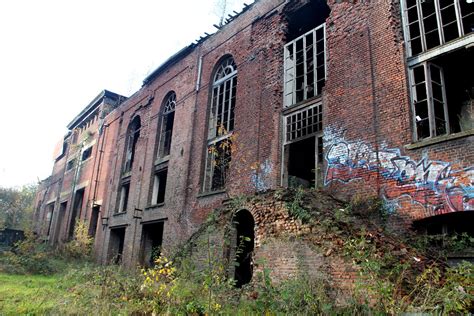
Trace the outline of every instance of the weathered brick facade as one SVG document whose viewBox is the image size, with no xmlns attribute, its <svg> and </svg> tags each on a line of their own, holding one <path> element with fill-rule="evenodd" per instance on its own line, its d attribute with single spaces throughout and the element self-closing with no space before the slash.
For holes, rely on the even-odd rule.
<svg viewBox="0 0 474 316">
<path fill-rule="evenodd" d="M 100 112 L 108 115 L 89 124 L 81 114 L 69 127 L 72 132 L 64 138 L 68 148 L 63 156 L 57 157 L 52 176 L 44 182 L 37 199 L 39 225 L 52 225 L 53 231 L 41 230 L 54 243 L 67 239 L 71 232 L 71 216 L 90 221 L 98 211 L 95 245 L 96 256 L 103 264 L 117 259 L 130 266 L 138 262 L 145 263 L 150 255 L 147 250 L 158 246 L 170 253 L 200 227 L 210 212 L 228 198 L 300 183 L 304 185 L 319 184 L 340 198 L 378 196 L 384 200 L 398 227 L 410 225 L 413 221 L 441 215 L 473 211 L 474 154 L 472 129 L 424 139 L 414 137 L 416 115 L 409 75 L 418 60 L 437 58 L 433 50 L 410 57 L 406 50 L 407 34 L 403 30 L 402 14 L 409 3 L 392 0 L 366 1 L 307 1 L 259 0 L 246 8 L 214 34 L 178 52 L 145 79 L 142 88 L 126 100 L 114 94 L 112 105 Z M 207 177 L 214 181 L 219 160 L 208 160 L 212 153 L 211 116 L 221 114 L 233 116 L 232 129 L 217 135 L 215 144 L 221 144 L 219 139 L 230 139 L 232 143 L 231 161 L 224 169 L 225 187 L 206 190 L 203 183 Z M 235 101 L 224 92 L 221 99 L 213 97 L 213 89 L 222 83 L 215 79 L 220 64 L 232 57 L 236 68 L 229 77 L 236 78 Z M 67 171 L 69 159 L 92 144 L 92 155 L 88 162 Z M 268 230 L 287 230 L 287 226 L 278 222 L 257 226 L 255 241 L 264 239 Z M 171 123 L 165 120 L 164 105 L 171 91 L 176 94 L 176 102 Z M 304 255 L 308 266 L 318 265 L 320 255 L 303 246 L 293 248 Z M 473 33 L 464 32 L 457 40 L 464 44 L 455 47 L 472 55 Z M 160 157 L 160 142 L 165 140 L 162 134 L 172 125 L 169 154 Z M 84 133 L 91 131 L 90 140 L 79 139 L 73 148 L 72 140 L 82 121 L 87 123 Z M 291 254 L 283 261 L 270 255 L 269 260 L 277 266 L 287 266 L 282 273 L 291 273 Z M 263 258 L 274 252 L 279 240 L 254 250 Z M 75 193 L 82 189 L 82 207 L 74 214 Z M 52 211 L 52 220 L 46 217 Z"/>
</svg>

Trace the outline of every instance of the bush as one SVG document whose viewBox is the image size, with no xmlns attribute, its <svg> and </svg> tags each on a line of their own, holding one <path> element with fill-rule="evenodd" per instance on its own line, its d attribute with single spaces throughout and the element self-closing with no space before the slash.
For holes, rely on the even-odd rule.
<svg viewBox="0 0 474 316">
<path fill-rule="evenodd" d="M 64 256 L 69 259 L 91 259 L 92 249 L 93 244 L 94 240 L 88 233 L 87 225 L 86 221 L 82 220 L 77 220 L 74 231 L 74 238 L 63 246 L 62 251 Z"/>
<path fill-rule="evenodd" d="M 13 249 L 4 253 L 0 263 L 0 271 L 15 274 L 52 274 L 57 270 L 54 264 L 51 260 L 52 254 L 48 246 L 41 240 L 34 235 L 31 231 L 25 233 L 25 239 L 17 243 Z"/>
</svg>

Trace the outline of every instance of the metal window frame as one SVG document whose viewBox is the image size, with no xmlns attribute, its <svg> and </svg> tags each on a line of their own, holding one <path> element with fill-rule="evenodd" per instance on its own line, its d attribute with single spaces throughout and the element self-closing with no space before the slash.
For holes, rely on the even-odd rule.
<svg viewBox="0 0 474 316">
<path fill-rule="evenodd" d="M 407 0 L 401 0 L 402 19 L 405 41 L 408 45 L 407 50 L 408 57 L 419 55 L 425 53 L 430 50 L 437 48 L 446 44 L 443 27 L 440 5 L 439 0 L 433 0 L 435 8 L 436 22 L 439 36 L 440 44 L 432 48 L 428 49 L 426 42 L 426 34 L 424 26 L 423 12 L 420 0 L 416 0 L 417 14 L 420 31 L 421 42 L 422 46 L 422 52 L 415 54 L 413 54 L 411 45 L 412 39 L 409 29 L 410 22 L 408 16 Z M 462 13 L 461 15 L 459 0 L 452 0 L 454 5 L 458 34 L 458 38 L 464 37 L 464 30 L 462 24 Z"/>
<path fill-rule="evenodd" d="M 306 40 L 307 36 L 312 34 L 313 42 L 313 85 L 315 88 L 314 96 L 318 96 L 318 83 L 321 78 L 318 78 L 317 71 L 318 66 L 317 61 L 317 57 L 320 53 L 317 49 L 317 39 L 316 34 L 318 30 L 323 29 L 323 35 L 322 39 L 323 43 L 323 54 L 324 80 L 327 80 L 327 53 L 326 26 L 324 22 L 322 24 L 289 42 L 284 45 L 284 65 L 283 86 L 284 90 L 283 97 L 283 104 L 284 108 L 287 108 L 298 103 L 296 99 L 296 43 L 301 40 L 303 41 L 303 58 L 304 70 L 303 74 L 304 82 L 303 99 L 301 102 L 307 100 L 307 75 L 308 71 L 307 66 L 307 49 Z M 292 51 L 293 61 L 290 63 L 288 62 L 290 54 L 289 46 L 292 46 Z M 287 85 L 291 80 L 291 91 L 288 92 Z M 291 100 L 289 103 L 288 98 L 291 94 Z M 288 80 L 289 76 L 293 79 Z"/>
<path fill-rule="evenodd" d="M 215 159 L 215 154 L 209 152 L 209 147 L 222 141 L 230 138 L 233 134 L 233 130 L 230 130 L 230 120 L 232 109 L 232 99 L 236 97 L 233 93 L 234 87 L 236 90 L 238 69 L 232 56 L 228 56 L 217 65 L 217 70 L 213 77 L 213 82 L 211 88 L 211 93 L 209 109 L 208 130 L 204 167 L 202 186 L 202 192 L 212 192 L 212 181 L 215 169 L 215 164 L 212 163 Z M 219 111 L 219 109 L 222 109 L 220 116 L 222 114 L 221 120 L 226 123 L 224 127 L 226 130 L 224 135 L 218 135 L 217 130 L 220 126 L 217 126 Z M 221 78 L 217 79 L 219 72 L 223 71 L 232 65 L 232 71 Z M 227 83 L 229 83 L 229 92 L 228 99 L 225 98 L 225 88 Z M 223 99 L 221 105 L 219 102 L 219 95 L 222 88 L 223 90 Z M 224 114 L 227 108 L 227 117 L 224 121 Z M 213 109 L 215 106 L 215 113 L 213 116 Z M 211 161 L 211 165 L 209 166 L 209 161 Z M 209 181 L 205 180 L 209 177 Z"/>
<path fill-rule="evenodd" d="M 445 119 L 446 134 L 450 134 L 450 128 L 448 111 L 445 86 L 444 72 L 442 67 L 430 62 L 424 62 L 414 66 L 409 69 L 409 74 L 411 98 L 412 119 L 412 123 L 414 127 L 413 132 L 413 137 L 415 141 L 420 141 L 417 129 L 415 102 L 416 96 L 416 83 L 414 77 L 414 68 L 421 66 L 423 67 L 425 81 L 426 97 L 427 99 L 428 115 L 430 136 L 424 139 L 437 137 L 443 135 L 436 135 L 436 123 L 432 88 L 431 67 L 436 67 L 440 72 L 441 85 L 443 102 L 443 108 Z"/>
</svg>

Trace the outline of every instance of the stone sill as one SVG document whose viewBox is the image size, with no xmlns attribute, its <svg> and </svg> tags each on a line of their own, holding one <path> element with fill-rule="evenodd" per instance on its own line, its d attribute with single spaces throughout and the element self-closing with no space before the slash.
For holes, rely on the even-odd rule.
<svg viewBox="0 0 474 316">
<path fill-rule="evenodd" d="M 128 213 L 126 212 L 118 212 L 116 213 L 115 214 L 114 212 L 113 217 L 120 217 Z"/>
<path fill-rule="evenodd" d="M 197 195 L 197 198 L 202 198 L 211 196 L 216 195 L 223 194 L 221 193 L 226 193 L 226 190 L 224 189 L 220 190 L 219 190 L 208 192 L 203 192 Z"/>
<path fill-rule="evenodd" d="M 160 208 L 166 205 L 165 204 L 163 201 L 162 203 L 154 204 L 150 205 L 145 207 L 145 210 L 148 210 L 156 208 Z"/>
<path fill-rule="evenodd" d="M 474 135 L 474 129 L 470 129 L 472 130 L 469 130 L 457 133 L 441 136 L 438 137 L 425 139 L 421 141 L 414 143 L 403 146 L 408 150 L 411 150 L 421 148 L 427 146 L 444 142 L 456 139 L 470 136 Z"/>
</svg>

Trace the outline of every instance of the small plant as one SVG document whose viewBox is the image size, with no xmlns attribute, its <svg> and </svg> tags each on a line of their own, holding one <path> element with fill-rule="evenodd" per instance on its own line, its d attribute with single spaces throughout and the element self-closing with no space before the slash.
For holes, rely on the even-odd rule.
<svg viewBox="0 0 474 316">
<path fill-rule="evenodd" d="M 88 233 L 87 224 L 86 220 L 78 220 L 75 226 L 74 232 L 74 236 L 72 240 L 64 245 L 63 250 L 65 256 L 69 258 L 80 259 L 87 259 L 91 257 L 92 247 L 94 240 Z"/>
<path fill-rule="evenodd" d="M 175 275 L 176 269 L 173 265 L 173 262 L 168 260 L 165 256 L 161 256 L 155 260 L 155 266 L 150 269 L 143 269 L 142 272 L 144 279 L 140 290 L 144 293 L 145 298 L 151 301 L 152 305 L 153 313 L 157 313 L 162 312 L 165 307 L 170 305 L 170 301 L 172 300 L 172 296 L 175 289 L 176 277 Z"/>
<path fill-rule="evenodd" d="M 301 220 L 301 222 L 305 224 L 309 222 L 311 218 L 311 214 L 308 211 L 308 210 L 302 207 L 302 200 L 305 192 L 303 188 L 301 187 L 297 187 L 294 192 L 294 194 L 293 199 L 289 202 L 287 202 L 287 207 L 289 215 L 294 218 Z"/>
</svg>

